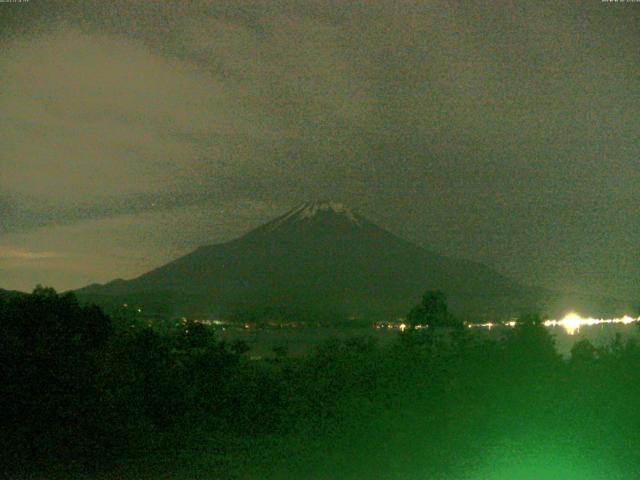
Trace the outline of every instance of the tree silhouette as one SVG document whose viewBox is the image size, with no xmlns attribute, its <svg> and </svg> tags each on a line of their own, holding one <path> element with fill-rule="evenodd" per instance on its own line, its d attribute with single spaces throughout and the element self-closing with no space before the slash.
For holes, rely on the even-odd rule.
<svg viewBox="0 0 640 480">
<path fill-rule="evenodd" d="M 410 325 L 414 327 L 418 325 L 427 325 L 431 328 L 438 327 L 452 327 L 460 325 L 449 311 L 445 294 L 441 291 L 437 290 L 427 290 L 424 294 L 420 303 L 411 310 L 407 316 L 407 320 Z"/>
<path fill-rule="evenodd" d="M 111 320 L 96 307 L 81 306 L 72 293 L 59 295 L 52 289 L 38 286 L 32 294 L 10 298 L 0 309 L 0 407 L 3 431 L 14 432 L 11 442 L 0 444 L 0 453 L 47 461 L 46 454 L 55 446 L 60 457 L 79 454 L 89 448 L 96 428 L 94 412 L 99 402 L 99 394 L 96 384 L 96 373 L 99 354 L 112 333 Z"/>
</svg>

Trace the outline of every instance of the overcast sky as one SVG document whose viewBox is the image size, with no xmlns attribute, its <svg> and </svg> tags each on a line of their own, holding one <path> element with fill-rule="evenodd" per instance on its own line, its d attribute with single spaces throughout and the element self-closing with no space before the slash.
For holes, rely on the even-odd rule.
<svg viewBox="0 0 640 480">
<path fill-rule="evenodd" d="M 562 289 L 594 291 L 637 298 L 640 279 L 640 3 L 508 1 L 423 2 L 153 1 L 30 1 L 26 3 L 0 3 L 0 288 L 30 290 L 38 282 L 63 290 L 119 277 L 131 278 L 202 245 L 229 240 L 304 200 L 329 199 L 342 202 L 393 232 L 443 254 L 477 259 L 520 281 Z"/>
</svg>

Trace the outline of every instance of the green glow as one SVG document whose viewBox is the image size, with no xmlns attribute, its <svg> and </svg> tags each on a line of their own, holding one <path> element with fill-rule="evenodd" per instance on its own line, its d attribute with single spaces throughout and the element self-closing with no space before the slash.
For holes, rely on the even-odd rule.
<svg viewBox="0 0 640 480">
<path fill-rule="evenodd" d="M 582 452 L 577 448 L 561 444 L 551 447 L 555 442 L 549 438 L 546 445 L 539 442 L 545 442 L 544 438 L 537 437 L 526 442 L 511 443 L 503 442 L 500 447 L 492 449 L 486 458 L 486 462 L 480 469 L 466 479 L 471 480 L 609 480 L 613 478 L 618 478 L 611 469 L 607 469 L 599 460 L 598 452 Z"/>
</svg>

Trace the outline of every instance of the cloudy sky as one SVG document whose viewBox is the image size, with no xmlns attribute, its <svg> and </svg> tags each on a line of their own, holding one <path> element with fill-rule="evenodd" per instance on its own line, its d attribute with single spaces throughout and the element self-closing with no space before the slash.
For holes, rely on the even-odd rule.
<svg viewBox="0 0 640 480">
<path fill-rule="evenodd" d="M 30 290 L 38 282 L 63 290 L 119 277 L 130 278 L 202 245 L 229 240 L 304 200 L 329 199 L 343 202 L 391 231 L 440 253 L 479 260 L 518 280 L 555 288 L 594 291 L 634 298 L 640 282 L 640 3 L 508 1 L 425 2 L 233 1 L 34 1 L 0 4 L 0 288 Z"/>
</svg>

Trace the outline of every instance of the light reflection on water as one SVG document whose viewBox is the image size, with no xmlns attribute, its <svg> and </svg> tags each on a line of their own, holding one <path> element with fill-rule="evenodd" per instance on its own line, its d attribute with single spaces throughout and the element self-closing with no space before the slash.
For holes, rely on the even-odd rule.
<svg viewBox="0 0 640 480">
<path fill-rule="evenodd" d="M 612 343 L 618 336 L 623 341 L 632 338 L 640 338 L 640 329 L 637 324 L 611 323 L 603 323 L 584 326 L 569 333 L 563 326 L 549 326 L 555 340 L 558 351 L 565 356 L 569 354 L 573 345 L 582 340 L 588 340 L 596 347 L 601 347 Z"/>
<path fill-rule="evenodd" d="M 557 320 L 547 319 L 542 323 L 548 327 L 562 327 L 568 335 L 574 335 L 583 327 L 589 326 L 618 324 L 627 325 L 640 321 L 640 317 L 634 318 L 627 315 L 617 318 L 603 319 L 599 319 L 591 317 L 582 317 L 576 313 L 572 312 L 561 319 Z M 470 328 L 484 328 L 491 329 L 500 326 L 504 326 L 514 328 L 517 324 L 516 320 L 504 323 L 494 323 L 490 322 L 486 323 L 470 324 L 466 325 Z"/>
<path fill-rule="evenodd" d="M 582 340 L 588 340 L 596 347 L 605 345 L 615 340 L 618 335 L 622 340 L 640 335 L 640 331 L 635 324 L 640 321 L 640 317 L 634 318 L 627 315 L 617 318 L 603 318 L 583 317 L 572 311 L 559 320 L 551 319 L 546 320 L 542 323 L 550 329 L 555 338 L 558 350 L 562 355 L 567 355 L 575 343 Z M 500 324 L 496 323 L 468 324 L 468 328 L 488 330 L 490 331 L 496 328 L 515 327 L 518 322 L 512 321 Z"/>
<path fill-rule="evenodd" d="M 301 327 L 299 328 L 265 329 L 229 329 L 219 332 L 220 338 L 227 341 L 244 340 L 251 347 L 250 356 L 257 358 L 273 357 L 273 346 L 284 347 L 290 356 L 299 356 L 307 354 L 320 344 L 332 338 L 343 339 L 354 336 L 372 336 L 383 344 L 397 338 L 400 328 L 375 329 L 370 327 L 352 328 L 326 327 Z M 606 345 L 620 335 L 623 340 L 633 337 L 640 337 L 640 330 L 637 323 L 640 318 L 623 317 L 612 319 L 602 319 L 584 318 L 574 314 L 570 314 L 559 320 L 548 320 L 544 322 L 554 337 L 558 351 L 564 355 L 568 355 L 573 345 L 581 340 L 590 340 L 595 347 Z M 499 338 L 516 325 L 516 321 L 505 323 L 495 323 L 475 324 L 468 327 L 478 332 Z"/>
</svg>

